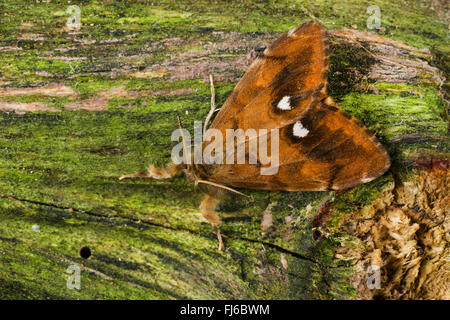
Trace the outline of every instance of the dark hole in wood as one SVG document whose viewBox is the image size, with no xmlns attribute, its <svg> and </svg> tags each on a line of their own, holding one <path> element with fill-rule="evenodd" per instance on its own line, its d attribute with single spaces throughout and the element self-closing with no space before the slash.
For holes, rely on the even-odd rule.
<svg viewBox="0 0 450 320">
<path fill-rule="evenodd" d="M 91 249 L 89 247 L 85 246 L 84 246 L 79 249 L 79 253 L 80 257 L 85 258 L 83 259 L 88 259 L 91 255 Z"/>
</svg>

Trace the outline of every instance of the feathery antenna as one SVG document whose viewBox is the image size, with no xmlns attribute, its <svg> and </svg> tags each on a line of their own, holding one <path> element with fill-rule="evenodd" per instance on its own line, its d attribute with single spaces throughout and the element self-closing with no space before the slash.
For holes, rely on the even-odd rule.
<svg viewBox="0 0 450 320">
<path fill-rule="evenodd" d="M 213 77 L 211 74 L 209 75 L 211 94 L 211 107 L 209 112 L 205 120 L 203 131 L 203 136 L 205 136 L 207 129 L 209 123 L 215 111 L 218 111 L 216 110 L 215 99 L 215 91 L 214 86 Z"/>
<path fill-rule="evenodd" d="M 210 181 L 204 180 L 198 180 L 196 181 L 197 185 L 199 183 L 207 184 L 224 189 L 229 191 L 240 195 L 249 198 L 251 197 L 247 195 L 231 188 L 226 186 L 215 183 Z"/>
</svg>

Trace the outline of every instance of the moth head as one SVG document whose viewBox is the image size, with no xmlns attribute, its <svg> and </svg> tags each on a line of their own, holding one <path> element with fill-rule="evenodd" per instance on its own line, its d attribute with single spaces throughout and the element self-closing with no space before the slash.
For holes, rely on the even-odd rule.
<svg viewBox="0 0 450 320">
<path fill-rule="evenodd" d="M 195 184 L 196 186 L 199 179 L 199 178 L 196 173 L 194 169 L 194 167 L 190 166 L 184 169 L 185 174 L 189 182 Z"/>
</svg>

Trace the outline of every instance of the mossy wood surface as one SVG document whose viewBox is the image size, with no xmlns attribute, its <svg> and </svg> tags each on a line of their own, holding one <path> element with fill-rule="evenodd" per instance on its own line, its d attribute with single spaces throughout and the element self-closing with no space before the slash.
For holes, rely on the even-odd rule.
<svg viewBox="0 0 450 320">
<path fill-rule="evenodd" d="M 347 243 L 364 242 L 342 225 L 347 216 L 366 218 L 372 214 L 374 203 L 418 176 L 413 164 L 424 159 L 449 159 L 448 106 L 445 101 L 445 78 L 448 72 L 448 21 L 445 15 L 445 1 L 426 6 L 423 1 L 213 1 L 70 1 L 19 1 L 5 0 L 0 2 L 0 299 L 339 299 L 372 298 L 356 282 L 362 279 L 355 257 L 335 254 Z M 330 31 L 331 57 L 329 92 L 339 105 L 371 129 L 388 150 L 393 160 L 392 168 L 380 178 L 341 194 L 317 192 L 290 193 L 240 190 L 250 195 L 251 199 L 231 198 L 219 204 L 226 251 L 218 252 L 216 237 L 198 209 L 203 194 L 181 175 L 171 180 L 117 180 L 122 174 L 143 170 L 150 164 L 163 165 L 170 161 L 172 131 L 177 128 L 176 114 L 180 114 L 187 129 L 192 130 L 195 120 L 204 120 L 209 110 L 210 93 L 207 78 L 210 72 L 215 76 L 217 105 L 223 103 L 248 66 L 250 50 L 266 46 L 283 32 L 311 19 L 317 19 Z M 381 8 L 381 30 L 367 30 L 367 7 L 374 4 Z M 79 5 L 81 9 L 81 30 L 69 30 L 66 25 L 69 5 Z M 68 267 L 75 264 L 81 267 L 81 290 L 67 289 Z M 93 255 L 86 261 L 78 256 L 78 249 L 88 245 Z M 327 217 L 319 227 L 316 223 L 325 202 Z"/>
</svg>

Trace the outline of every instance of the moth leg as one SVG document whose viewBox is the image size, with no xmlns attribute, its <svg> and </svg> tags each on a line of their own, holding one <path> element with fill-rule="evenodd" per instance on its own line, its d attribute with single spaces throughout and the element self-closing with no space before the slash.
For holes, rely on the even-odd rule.
<svg viewBox="0 0 450 320">
<path fill-rule="evenodd" d="M 224 249 L 224 245 L 222 239 L 222 238 L 219 227 L 217 226 L 213 226 L 213 229 L 216 234 L 217 238 L 218 238 L 219 244 L 218 250 L 221 251 Z"/>
<path fill-rule="evenodd" d="M 218 251 L 222 251 L 224 249 L 224 245 L 222 239 L 222 238 L 219 227 L 218 226 L 220 223 L 220 218 L 214 210 L 218 202 L 218 199 L 213 197 L 207 194 L 200 205 L 200 207 L 203 217 L 212 225 L 213 229 L 217 236 L 219 243 Z"/>
<path fill-rule="evenodd" d="M 164 168 L 158 168 L 152 165 L 146 170 L 145 171 L 141 171 L 131 174 L 127 174 L 123 175 L 118 179 L 121 180 L 128 178 L 146 178 L 163 179 L 167 179 L 171 178 L 184 169 L 181 165 L 176 165 L 172 163 L 170 163 Z"/>
</svg>

